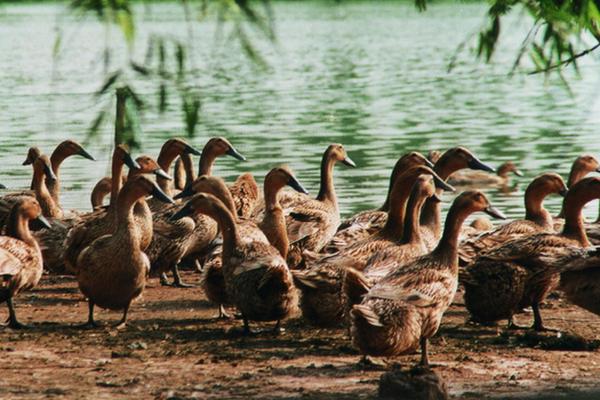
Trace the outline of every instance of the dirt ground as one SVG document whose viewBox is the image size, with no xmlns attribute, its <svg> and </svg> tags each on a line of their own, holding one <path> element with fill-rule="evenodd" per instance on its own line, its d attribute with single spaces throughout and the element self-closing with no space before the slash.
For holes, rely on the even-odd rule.
<svg viewBox="0 0 600 400">
<path fill-rule="evenodd" d="M 0 329 L 0 399 L 79 398 L 134 398 L 153 399 L 236 398 L 303 398 L 336 399 L 376 398 L 379 377 L 387 368 L 411 366 L 418 361 L 418 354 L 388 360 L 389 366 L 364 368 L 358 365 L 359 356 L 349 341 L 345 330 L 322 330 L 309 327 L 301 319 L 287 320 L 285 333 L 277 337 L 267 332 L 249 337 L 239 336 L 239 320 L 215 320 L 216 309 L 206 301 L 199 288 L 177 289 L 160 286 L 157 280 L 151 280 L 143 296 L 131 309 L 129 326 L 120 332 L 111 327 L 119 320 L 121 314 L 98 310 L 95 317 L 107 327 L 91 330 L 80 330 L 74 326 L 85 321 L 88 308 L 71 277 L 45 276 L 38 288 L 15 299 L 20 321 L 33 325 L 27 331 L 17 331 L 6 328 Z M 556 296 L 549 300 L 542 311 L 546 324 L 580 336 L 549 334 L 541 337 L 522 331 L 506 333 L 503 327 L 484 327 L 465 323 L 467 315 L 459 295 L 456 304 L 447 312 L 440 331 L 432 341 L 430 357 L 435 369 L 446 382 L 453 398 L 583 398 L 600 399 L 600 341 L 600 318 L 569 305 Z M 188 271 L 183 277 L 189 282 L 198 281 L 198 275 Z M 531 316 L 523 313 L 516 322 L 529 324 Z M 260 324 L 261 328 L 270 328 L 272 324 Z M 0 318 L 5 319 L 6 311 L 2 310 Z"/>
</svg>

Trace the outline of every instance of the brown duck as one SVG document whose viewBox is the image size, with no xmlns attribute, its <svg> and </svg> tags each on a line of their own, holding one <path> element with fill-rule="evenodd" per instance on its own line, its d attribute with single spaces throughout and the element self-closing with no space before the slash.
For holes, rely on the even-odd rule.
<svg viewBox="0 0 600 400">
<path fill-rule="evenodd" d="M 35 199 L 29 196 L 25 196 L 16 200 L 9 215 L 4 236 L 0 236 L 0 273 L 3 283 L 0 289 L 0 302 L 6 302 L 9 310 L 8 326 L 15 329 L 26 327 L 18 321 L 14 308 L 13 298 L 21 292 L 35 287 L 41 278 L 43 270 L 42 254 L 36 240 L 32 237 L 29 227 L 29 221 L 36 220 L 43 225 L 49 227 L 47 220 L 43 217 L 40 205 Z"/>
<path fill-rule="evenodd" d="M 453 185 L 460 186 L 489 186 L 493 185 L 498 186 L 504 186 L 508 184 L 511 173 L 519 177 L 523 177 L 523 174 L 512 161 L 508 161 L 499 166 L 495 174 L 483 171 L 467 170 L 458 171 L 454 173 L 448 178 L 448 182 Z"/>
<path fill-rule="evenodd" d="M 505 319 L 509 319 L 509 326 L 513 326 L 512 317 L 515 312 L 525 307 L 531 306 L 534 313 L 534 329 L 539 331 L 545 329 L 539 309 L 539 305 L 556 285 L 559 277 L 555 270 L 549 267 L 548 259 L 557 258 L 563 255 L 565 250 L 571 247 L 586 247 L 590 245 L 584 230 L 582 211 L 583 206 L 590 201 L 600 197 L 600 178 L 584 178 L 572 186 L 564 199 L 563 206 L 565 213 L 565 224 L 561 233 L 539 233 L 508 242 L 480 256 L 461 273 L 461 281 L 465 287 L 465 304 L 473 320 L 479 322 L 487 323 Z"/>
<path fill-rule="evenodd" d="M 223 235 L 223 273 L 228 296 L 241 313 L 244 323 L 244 331 L 247 335 L 250 331 L 249 321 L 277 321 L 276 330 L 279 330 L 280 321 L 294 313 L 297 308 L 297 294 L 293 284 L 292 277 L 285 261 L 277 249 L 267 243 L 256 241 L 244 241 L 241 237 L 233 215 L 221 201 L 209 194 L 197 194 L 180 210 L 172 217 L 176 219 L 196 213 L 202 213 L 216 220 Z"/>
<path fill-rule="evenodd" d="M 123 316 L 118 326 L 124 326 L 127 320 L 127 315 L 131 302 L 141 294 L 145 286 L 146 279 L 150 266 L 148 258 L 142 249 L 140 237 L 134 212 L 134 207 L 141 200 L 150 195 L 169 203 L 173 202 L 155 183 L 143 176 L 135 176 L 129 178 L 117 197 L 115 221 L 116 225 L 112 233 L 98 237 L 82 250 L 77 259 L 77 280 L 81 291 L 88 299 L 89 311 L 88 320 L 85 326 L 90 327 L 97 326 L 94 317 L 94 306 L 114 310 L 123 310 Z"/>
<path fill-rule="evenodd" d="M 437 331 L 444 313 L 453 300 L 458 284 L 458 240 L 462 223 L 472 212 L 483 211 L 495 217 L 505 218 L 500 212 L 492 207 L 483 193 L 476 191 L 464 192 L 455 199 L 448 213 L 442 238 L 432 252 L 418 258 L 404 267 L 389 274 L 369 290 L 361 304 L 354 306 L 352 310 L 352 341 L 363 355 L 382 356 L 394 356 L 411 352 L 421 346 L 421 364 L 428 365 L 427 342 Z"/>
</svg>

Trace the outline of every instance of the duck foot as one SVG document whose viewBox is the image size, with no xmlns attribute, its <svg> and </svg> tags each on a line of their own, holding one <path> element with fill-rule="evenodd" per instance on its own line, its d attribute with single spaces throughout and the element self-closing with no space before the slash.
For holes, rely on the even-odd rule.
<svg viewBox="0 0 600 400">
<path fill-rule="evenodd" d="M 6 323 L 2 324 L 1 325 L 1 326 L 17 330 L 26 329 L 32 328 L 32 326 L 22 323 L 17 320 L 13 320 L 9 319 Z"/>
<path fill-rule="evenodd" d="M 160 276 L 160 284 L 163 286 L 171 286 L 171 283 L 170 283 L 166 274 L 167 273 L 162 273 Z"/>
<path fill-rule="evenodd" d="M 386 369 L 389 365 L 383 360 L 375 360 L 365 354 L 361 359 L 357 362 L 356 367 L 361 370 L 379 370 Z"/>
<path fill-rule="evenodd" d="M 531 328 L 537 332 L 549 332 L 560 333 L 561 331 L 561 330 L 557 328 L 547 327 L 543 325 L 539 326 L 537 326 L 534 324 L 535 325 Z"/>
<path fill-rule="evenodd" d="M 100 328 L 103 326 L 102 325 L 94 321 L 87 321 L 86 323 L 75 325 L 76 328 L 81 329 L 88 330 L 93 329 Z"/>
<path fill-rule="evenodd" d="M 221 305 L 223 304 L 219 305 L 219 310 L 218 314 L 215 318 L 218 320 L 220 320 L 233 319 L 235 316 L 228 313 L 223 305 Z"/>
<path fill-rule="evenodd" d="M 511 317 L 508 321 L 507 330 L 528 330 L 532 328 L 528 326 L 517 325 Z"/>
<path fill-rule="evenodd" d="M 272 330 L 271 331 L 272 334 L 276 336 L 278 336 L 285 333 L 285 329 L 281 327 L 281 322 L 279 319 L 276 324 Z"/>
</svg>

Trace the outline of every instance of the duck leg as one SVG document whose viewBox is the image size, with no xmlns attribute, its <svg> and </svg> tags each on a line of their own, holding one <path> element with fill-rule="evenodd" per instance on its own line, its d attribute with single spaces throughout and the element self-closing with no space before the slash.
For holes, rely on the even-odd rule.
<svg viewBox="0 0 600 400">
<path fill-rule="evenodd" d="M 124 309 L 123 315 L 121 319 L 117 325 L 115 325 L 116 330 L 117 329 L 124 329 L 127 323 L 127 316 L 130 305 L 130 303 L 128 303 Z"/>
<path fill-rule="evenodd" d="M 252 334 L 252 332 L 249 325 L 248 319 L 243 316 L 243 325 L 244 323 L 243 330 L 243 334 L 244 336 L 248 336 Z"/>
<path fill-rule="evenodd" d="M 88 318 L 87 322 L 79 326 L 82 328 L 85 329 L 97 328 L 99 325 L 94 319 L 94 303 L 90 300 L 88 298 Z"/>
<path fill-rule="evenodd" d="M 20 329 L 27 328 L 28 326 L 18 321 L 15 310 L 14 309 L 14 305 L 12 299 L 12 297 L 9 297 L 6 301 L 8 307 L 9 313 L 9 317 L 7 326 L 13 329 Z"/>
<path fill-rule="evenodd" d="M 421 358 L 420 365 L 423 366 L 429 366 L 428 349 L 428 339 L 424 337 L 423 336 L 420 340 L 421 348 Z"/>
<path fill-rule="evenodd" d="M 537 303 L 532 304 L 532 308 L 534 315 L 534 320 L 533 329 L 538 332 L 547 331 L 554 332 L 558 331 L 557 329 L 545 327 L 543 323 L 543 322 L 539 308 L 539 303 L 535 302 Z"/>
<path fill-rule="evenodd" d="M 160 284 L 163 286 L 169 286 L 172 284 L 170 284 L 167 276 L 166 273 L 161 273 L 160 276 Z"/>
<path fill-rule="evenodd" d="M 219 313 L 217 317 L 219 319 L 229 319 L 232 317 L 225 309 L 224 305 L 220 303 L 219 308 Z"/>
<path fill-rule="evenodd" d="M 185 288 L 190 288 L 195 286 L 193 285 L 184 283 L 181 279 L 178 268 L 176 263 L 172 266 L 171 270 L 173 274 L 174 279 L 173 284 L 174 287 Z"/>
<path fill-rule="evenodd" d="M 281 320 L 277 320 L 277 322 L 272 331 L 274 333 L 272 334 L 278 335 L 283 333 L 284 331 L 285 333 L 285 329 L 281 328 Z"/>
</svg>

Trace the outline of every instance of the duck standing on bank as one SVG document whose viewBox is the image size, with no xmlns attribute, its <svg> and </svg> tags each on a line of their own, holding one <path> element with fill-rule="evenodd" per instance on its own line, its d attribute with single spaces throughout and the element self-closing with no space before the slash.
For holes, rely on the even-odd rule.
<svg viewBox="0 0 600 400">
<path fill-rule="evenodd" d="M 36 240 L 32 237 L 29 227 L 29 221 L 36 220 L 46 227 L 50 226 L 42 214 L 40 205 L 33 197 L 25 196 L 16 201 L 8 217 L 4 236 L 0 236 L 0 274 L 2 281 L 0 288 L 0 302 L 7 302 L 9 313 L 8 326 L 15 329 L 26 327 L 18 321 L 12 299 L 21 292 L 36 287 L 42 275 L 43 267 L 42 254 Z"/>
<path fill-rule="evenodd" d="M 505 218 L 499 211 L 493 208 L 483 193 L 476 191 L 467 191 L 458 196 L 454 201 L 448 213 L 442 238 L 432 252 L 417 259 L 400 269 L 392 272 L 371 288 L 359 305 L 355 305 L 352 310 L 352 336 L 353 342 L 363 355 L 382 356 L 393 356 L 413 351 L 421 345 L 421 365 L 428 365 L 427 343 L 429 338 L 437 332 L 443 315 L 453 300 L 458 284 L 458 240 L 462 223 L 472 212 L 483 211 L 496 218 Z"/>
</svg>

